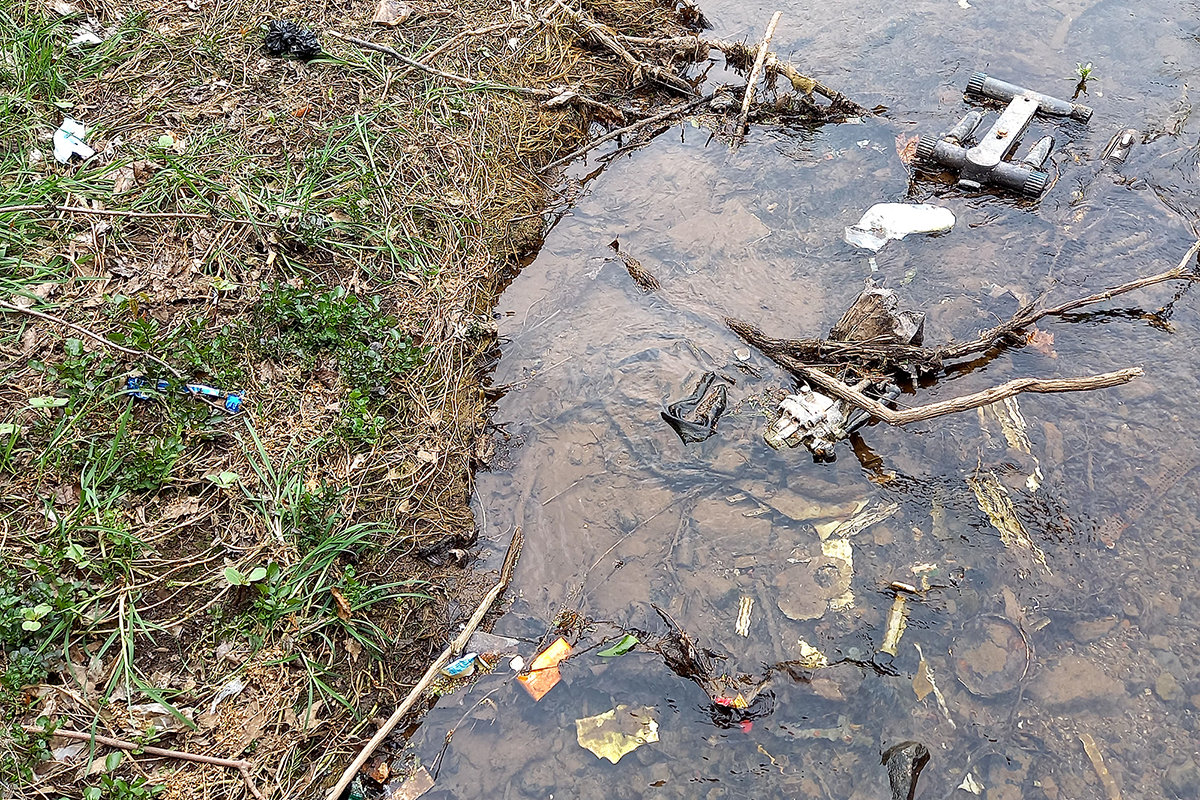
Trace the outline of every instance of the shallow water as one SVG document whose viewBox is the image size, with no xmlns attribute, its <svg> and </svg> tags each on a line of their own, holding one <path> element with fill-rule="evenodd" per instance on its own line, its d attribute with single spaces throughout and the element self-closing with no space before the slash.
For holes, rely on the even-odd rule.
<svg viewBox="0 0 1200 800">
<path fill-rule="evenodd" d="M 503 354 L 493 383 L 508 387 L 494 418 L 508 440 L 496 469 L 478 476 L 478 511 L 486 565 L 498 565 L 513 526 L 522 526 L 526 544 L 498 633 L 520 638 L 527 661 L 564 609 L 589 621 L 555 689 L 535 704 L 504 669 L 441 699 L 412 738 L 411 753 L 438 776 L 429 798 L 645 797 L 887 798 L 880 751 L 905 739 L 924 743 L 932 753 L 916 797 L 971 796 L 957 788 L 969 772 L 988 798 L 1109 797 L 1079 738 L 1091 735 L 1124 797 L 1200 796 L 1195 696 L 1200 704 L 1200 580 L 1191 568 L 1197 557 L 1196 333 L 1200 298 L 1185 296 L 1175 305 L 1168 332 L 1139 317 L 1171 301 L 1176 287 L 1165 285 L 1123 296 L 1084 316 L 1040 322 L 1051 346 L 1009 350 L 901 399 L 909 404 L 953 397 L 1019 376 L 1074 377 L 1137 365 L 1147 374 L 1126 387 L 1093 393 L 1020 397 L 1032 453 L 1007 447 L 999 424 L 972 411 L 899 429 L 873 425 L 824 464 L 802 450 L 774 452 L 761 439 L 775 400 L 794 383 L 757 351 L 740 370 L 733 351 L 746 347 L 722 322 L 732 315 L 785 338 L 824 335 L 872 274 L 869 258 L 840 237 L 875 202 L 928 200 L 952 209 L 958 224 L 945 235 L 891 241 L 874 259 L 880 276 L 912 307 L 927 311 L 926 343 L 967 338 L 1015 310 L 1015 295 L 1065 300 L 1173 266 L 1195 239 L 1200 121 L 1188 116 L 1188 85 L 1200 69 L 1196 3 L 1119 0 L 999 3 L 993 1 L 831 2 L 786 7 L 772 47 L 863 104 L 891 109 L 857 123 L 803 129 L 755 128 L 736 152 L 685 122 L 595 175 L 500 301 Z M 1054 132 L 1057 182 L 1036 205 L 999 194 L 967 196 L 926 179 L 912 183 L 896 152 L 896 137 L 945 130 L 968 110 L 961 91 L 976 68 L 1046 93 L 1070 97 L 1077 61 L 1096 66 L 1087 101 L 1096 111 L 1088 127 L 1035 121 L 1028 137 Z M 705 693 L 644 648 L 606 660 L 591 646 L 633 628 L 649 641 L 667 631 L 651 604 L 662 607 L 699 645 L 721 655 L 718 672 L 762 678 L 770 665 L 797 659 L 802 638 L 837 665 L 797 676 L 776 670 L 765 688 L 774 710 L 746 725 L 720 726 Z M 814 619 L 794 620 L 798 569 L 823 557 L 815 523 L 845 519 L 862 503 L 898 506 L 893 516 L 847 538 L 853 571 L 848 593 Z M 1026 675 L 992 698 L 969 692 L 963 654 L 991 663 L 967 639 L 984 622 L 1022 627 L 1034 652 Z M 578 746 L 575 721 L 621 705 L 651 707 L 660 738 L 611 765 Z M 735 380 L 716 437 L 686 447 L 659 416 L 665 403 L 686 396 L 707 369 Z M 981 510 L 967 479 L 998 474 L 1045 562 L 1006 543 Z M 756 38 L 775 7 L 754 2 L 704 4 L 716 36 Z M 895 657 L 881 653 L 894 580 L 921 586 L 922 574 L 934 588 L 910 600 L 908 622 Z M 1174 132 L 1137 146 L 1124 167 L 1103 167 L 1098 155 L 1111 135 L 1121 128 Z M 615 238 L 664 284 L 661 292 L 639 292 L 608 245 Z M 918 644 L 944 698 L 917 697 Z M 1115 517 L 1130 522 L 1113 550 L 1098 541 Z M 1034 492 L 1024 483 L 1036 459 L 1044 479 Z M 735 631 L 738 613 L 752 601 L 746 636 Z M 570 169 L 574 178 L 590 174 L 594 162 Z"/>
</svg>

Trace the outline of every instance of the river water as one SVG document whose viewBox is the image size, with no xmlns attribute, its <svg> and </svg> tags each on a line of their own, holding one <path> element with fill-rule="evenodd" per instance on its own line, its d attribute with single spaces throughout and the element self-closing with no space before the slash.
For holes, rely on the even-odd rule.
<svg viewBox="0 0 1200 800">
<path fill-rule="evenodd" d="M 410 755 L 437 776 L 429 798 L 889 798 L 880 753 L 907 740 L 931 751 L 916 797 L 1083 798 L 1200 796 L 1196 710 L 1200 702 L 1200 580 L 1197 564 L 1197 297 L 1185 295 L 1162 320 L 1146 315 L 1170 303 L 1178 286 L 1162 285 L 1120 297 L 1086 314 L 1042 321 L 1034 345 L 993 354 L 900 399 L 908 405 L 953 397 L 1021 376 L 1074 377 L 1139 365 L 1147 374 L 1120 389 L 1018 398 L 1030 452 L 1009 445 L 995 414 L 963 413 L 901 428 L 871 425 L 823 464 L 801 449 L 772 451 L 761 436 L 790 376 L 740 341 L 722 321 L 736 316 L 780 337 L 823 336 L 872 275 L 898 291 L 905 306 L 926 311 L 926 343 L 967 339 L 1015 311 L 1018 297 L 1064 301 L 1174 266 L 1195 240 L 1200 121 L 1190 116 L 1189 86 L 1200 72 L 1197 3 L 1128 0 L 829 2 L 786 6 L 772 49 L 864 105 L 889 110 L 850 123 L 793 129 L 756 126 L 736 152 L 688 120 L 595 173 L 602 150 L 567 172 L 583 188 L 498 304 L 503 355 L 492 382 L 507 389 L 495 414 L 502 454 L 476 484 L 484 567 L 497 566 L 515 525 L 527 539 L 498 633 L 518 639 L 525 659 L 562 633 L 575 648 L 556 687 L 536 703 L 504 668 L 440 699 L 410 740 Z M 1037 204 L 999 193 L 971 195 L 909 172 L 897 153 L 897 139 L 946 130 L 971 107 L 961 92 L 976 69 L 1056 96 L 1071 96 L 1078 62 L 1094 65 L 1085 101 L 1096 110 L 1088 126 L 1035 120 L 1029 135 L 1055 134 L 1054 185 Z M 679 676 L 649 646 L 604 659 L 595 645 L 633 630 L 648 645 L 670 631 L 654 605 L 712 654 L 728 696 L 759 696 L 753 720 L 728 725 L 699 684 Z M 873 203 L 919 201 L 946 206 L 958 220 L 947 234 L 890 242 L 872 262 L 841 235 Z M 665 403 L 687 396 L 706 370 L 726 377 L 730 408 L 709 440 L 685 446 L 659 415 Z M 657 724 L 657 737 L 612 764 L 580 746 L 576 721 L 621 707 Z M 716 38 L 757 40 L 775 7 L 753 0 L 704 4 Z M 1001 484 L 1031 542 L 1005 542 L 971 487 Z M 895 581 L 928 591 L 907 597 L 907 625 L 893 655 L 883 652 Z M 663 284 L 659 292 L 641 293 L 608 245 L 615 239 Z M 1110 136 L 1128 126 L 1142 134 L 1124 166 L 1104 166 L 1099 156 Z M 821 536 L 865 505 L 892 515 L 851 535 Z M 823 669 L 769 669 L 801 658 L 801 640 L 832 663 Z M 717 65 L 708 80 L 742 83 Z"/>
</svg>

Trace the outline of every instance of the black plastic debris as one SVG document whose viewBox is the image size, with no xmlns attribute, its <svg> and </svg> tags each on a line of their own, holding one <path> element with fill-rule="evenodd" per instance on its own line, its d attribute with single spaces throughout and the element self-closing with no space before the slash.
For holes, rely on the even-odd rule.
<svg viewBox="0 0 1200 800">
<path fill-rule="evenodd" d="M 882 762 L 886 767 L 890 783 L 892 800 L 913 800 L 919 775 L 930 759 L 929 750 L 918 742 L 906 741 L 892 747 L 882 753 Z"/>
<path fill-rule="evenodd" d="M 727 399 L 727 390 L 724 383 L 719 383 L 714 387 L 715 376 L 714 372 L 706 372 L 701 378 L 695 390 L 690 396 L 670 404 L 661 413 L 662 418 L 675 430 L 685 444 L 698 443 L 706 440 L 714 434 L 719 420 L 726 407 Z"/>
<path fill-rule="evenodd" d="M 302 28 L 294 22 L 283 20 L 275 20 L 270 23 L 264 38 L 264 44 L 269 54 L 278 57 L 289 55 L 306 61 L 321 53 L 321 45 L 316 34 L 309 30 Z"/>
</svg>

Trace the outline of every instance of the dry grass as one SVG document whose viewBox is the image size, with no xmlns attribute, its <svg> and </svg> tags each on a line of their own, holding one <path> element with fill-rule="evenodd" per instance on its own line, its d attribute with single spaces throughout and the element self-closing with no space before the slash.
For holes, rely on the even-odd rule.
<svg viewBox="0 0 1200 800">
<path fill-rule="evenodd" d="M 461 86 L 325 36 L 325 55 L 309 63 L 267 57 L 260 44 L 265 22 L 276 17 L 371 39 L 469 78 L 535 88 L 569 85 L 607 104 L 654 103 L 621 61 L 587 43 L 553 2 L 522 8 L 508 3 L 415 4 L 413 18 L 396 30 L 370 27 L 373 2 L 263 7 L 219 0 L 190 4 L 83 2 L 68 16 L 30 3 L 0 13 L 0 193 L 16 205 L 88 206 L 132 215 L 0 210 L 0 299 L 57 316 L 161 358 L 194 380 L 244 393 L 243 413 L 222 414 L 171 389 L 144 401 L 123 393 L 128 374 L 160 377 L 150 362 L 124 355 L 57 325 L 16 313 L 0 313 L 0 618 L 3 724 L 0 759 L 22 797 L 42 790 L 72 797 L 103 779 L 83 776 L 86 750 L 47 760 L 42 737 L 24 736 L 18 726 L 41 715 L 59 725 L 121 737 L 152 737 L 158 746 L 255 761 L 257 783 L 273 797 L 316 796 L 458 623 L 448 609 L 471 606 L 487 582 L 455 563 L 476 534 L 469 506 L 473 472 L 487 457 L 488 402 L 481 385 L 497 354 L 491 311 L 498 287 L 539 243 L 546 190 L 537 170 L 582 142 L 591 121 L 586 105 L 549 110 L 522 94 Z M 167 787 L 165 797 L 240 797 L 245 793 L 236 772 L 134 757 L 113 774 Z M 622 0 L 592 7 L 595 17 L 631 36 L 677 32 L 674 7 Z M 97 158 L 65 167 L 54 163 L 47 138 L 65 113 L 86 122 Z M 75 50 L 67 42 L 89 18 L 107 31 L 104 45 Z M 167 709 L 155 733 L 129 709 L 152 703 Z M 210 705 L 235 677 L 245 685 L 235 701 Z M 187 212 L 207 218 L 144 216 Z"/>
</svg>

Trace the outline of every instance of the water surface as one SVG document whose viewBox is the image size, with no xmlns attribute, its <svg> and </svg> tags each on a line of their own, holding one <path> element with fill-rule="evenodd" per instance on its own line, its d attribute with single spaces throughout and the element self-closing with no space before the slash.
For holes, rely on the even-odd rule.
<svg viewBox="0 0 1200 800">
<path fill-rule="evenodd" d="M 1188 88 L 1200 66 L 1196 3 L 1115 0 L 1039 3 L 933 0 L 904 3 L 830 1 L 786 7 L 773 44 L 780 54 L 864 104 L 890 109 L 860 122 L 799 130 L 756 128 L 736 152 L 687 121 L 596 175 L 498 305 L 504 353 L 493 383 L 509 387 L 494 418 L 509 439 L 505 460 L 478 478 L 478 508 L 486 565 L 497 565 L 514 525 L 527 536 L 508 612 L 495 631 L 521 639 L 527 660 L 565 609 L 589 621 L 558 686 L 536 704 L 503 669 L 441 700 L 412 739 L 412 752 L 438 776 L 430 798 L 887 798 L 879 752 L 900 741 L 918 740 L 932 751 L 917 797 L 970 796 L 957 788 L 969 772 L 988 798 L 1107 798 L 1080 736 L 1091 736 L 1125 798 L 1200 795 L 1194 696 L 1200 696 L 1196 500 L 1197 297 L 1175 303 L 1168 330 L 1143 318 L 1171 301 L 1177 287 L 1161 286 L 1118 298 L 1091 314 L 1039 323 L 1053 343 L 1013 350 L 947 375 L 902 402 L 933 402 L 1022 376 L 1073 377 L 1139 365 L 1147 374 L 1127 387 L 1093 393 L 1020 397 L 1032 453 L 1009 447 L 996 420 L 970 412 L 898 429 L 872 425 L 825 464 L 801 450 L 773 452 L 761 436 L 789 376 L 756 351 L 742 370 L 734 352 L 746 347 L 722 322 L 733 315 L 781 337 L 823 336 L 873 273 L 927 314 L 926 342 L 968 338 L 1016 310 L 1014 296 L 1064 300 L 1173 266 L 1196 238 L 1198 122 L 1189 115 Z M 998 194 L 968 196 L 930 180 L 912 181 L 896 150 L 896 138 L 945 130 L 970 108 L 961 95 L 970 73 L 979 69 L 1047 93 L 1071 96 L 1077 61 L 1094 64 L 1089 126 L 1034 122 L 1030 136 L 1054 132 L 1056 185 L 1037 204 Z M 720 727 L 706 693 L 644 649 L 606 660 L 591 646 L 625 629 L 664 634 L 659 605 L 700 645 L 712 650 L 733 682 L 798 657 L 801 639 L 841 664 L 799 677 L 773 674 L 774 711 L 747 726 Z M 848 538 L 853 574 L 847 598 L 813 620 L 791 620 L 779 602 L 794 587 L 779 574 L 823 556 L 815 524 L 849 517 L 863 503 L 899 506 L 894 515 Z M 1013 690 L 984 698 L 964 687 L 955 664 L 970 631 L 992 618 L 1023 628 L 1034 649 L 1029 671 Z M 927 200 L 951 208 L 958 223 L 945 235 L 891 242 L 872 263 L 840 236 L 872 203 Z M 610 765 L 578 745 L 575 721 L 621 705 L 652 708 L 660 738 Z M 735 380 L 716 437 L 686 447 L 659 416 L 665 402 L 683 397 L 710 369 Z M 1046 566 L 1004 543 L 967 482 L 985 473 L 1001 479 Z M 716 37 L 756 39 L 776 6 L 751 2 L 704 4 Z M 921 586 L 922 575 L 935 587 L 910 602 L 908 624 L 894 657 L 881 652 L 894 581 Z M 1111 135 L 1127 126 L 1146 135 L 1123 167 L 1104 167 L 1098 156 Z M 641 293 L 607 245 L 615 238 L 663 283 L 662 292 Z M 917 697 L 918 644 L 944 698 Z M 1099 542 L 1115 519 L 1128 523 L 1113 550 Z M 735 631 L 738 612 L 752 600 L 747 636 Z M 1025 482 L 1037 459 L 1043 479 L 1033 492 Z"/>
</svg>

